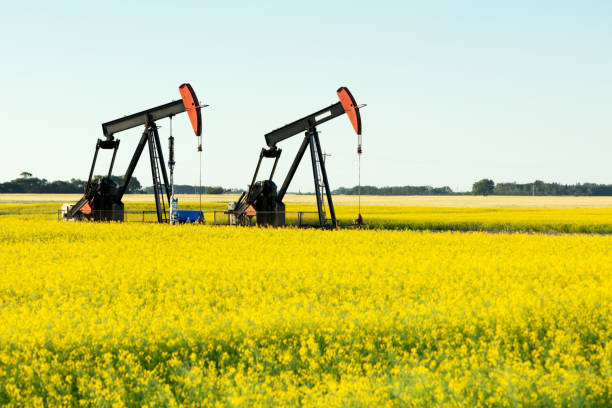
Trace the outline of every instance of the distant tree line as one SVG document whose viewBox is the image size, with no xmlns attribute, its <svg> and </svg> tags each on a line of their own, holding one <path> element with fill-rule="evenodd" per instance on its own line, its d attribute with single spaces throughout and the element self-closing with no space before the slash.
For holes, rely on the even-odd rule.
<svg viewBox="0 0 612 408">
<path fill-rule="evenodd" d="M 186 185 L 174 184 L 174 194 L 199 194 L 200 190 L 200 186 Z M 232 191 L 219 186 L 202 186 L 202 194 L 222 194 L 227 193 Z M 141 193 L 153 193 L 153 186 L 149 186 L 142 189 Z"/>
<path fill-rule="evenodd" d="M 572 184 L 548 183 L 538 180 L 532 183 L 521 184 L 516 182 L 504 183 L 495 183 L 490 179 L 481 179 L 473 184 L 472 195 L 513 195 L 562 196 L 566 195 L 583 196 L 612 196 L 612 185 L 606 184 L 584 183 Z M 0 193 L 45 193 L 49 194 L 68 193 L 83 193 L 86 181 L 79 179 L 49 181 L 35 177 L 30 172 L 22 172 L 19 177 L 8 182 L 0 183 Z M 455 192 L 448 186 L 441 187 L 423 186 L 393 186 L 387 187 L 361 186 L 361 195 L 454 195 L 467 194 L 463 192 Z M 153 193 L 153 186 L 143 187 L 136 177 L 132 177 L 128 186 L 126 193 Z M 245 190 L 237 189 L 229 189 L 219 186 L 202 186 L 202 194 L 240 193 Z M 175 184 L 174 188 L 175 194 L 199 194 L 199 186 Z M 356 195 L 360 189 L 356 186 L 351 188 L 341 187 L 333 191 L 334 194 Z M 123 176 L 110 176 L 117 184 L 121 183 Z"/>
<path fill-rule="evenodd" d="M 365 186 L 361 186 L 360 190 L 362 195 L 445 195 L 454 194 L 451 188 L 447 186 L 442 187 L 420 186 L 401 186 L 387 187 Z M 357 195 L 360 189 L 356 186 L 351 188 L 341 187 L 332 192 L 335 194 Z"/>
<path fill-rule="evenodd" d="M 496 184 L 492 179 L 481 179 L 473 184 L 472 194 L 477 195 L 534 195 L 538 196 L 551 195 L 562 196 L 566 195 L 583 196 L 612 196 L 612 185 L 589 183 L 580 183 L 572 185 L 556 183 L 548 183 L 538 180 L 532 183 L 519 184 L 514 182 Z M 470 194 L 463 192 L 455 192 L 448 186 L 441 187 L 421 186 L 397 186 L 387 187 L 361 186 L 361 195 L 457 195 Z M 358 194 L 358 186 L 349 188 L 341 187 L 333 191 L 334 194 L 339 194 L 354 195 Z"/>
<path fill-rule="evenodd" d="M 84 192 L 86 181 L 74 178 L 69 181 L 50 181 L 34 177 L 30 172 L 22 172 L 18 178 L 4 183 L 0 183 L 0 193 L 52 194 L 58 194 L 69 193 L 76 194 Z M 143 187 L 137 178 L 132 175 L 126 193 L 153 193 L 153 186 Z M 175 184 L 174 189 L 176 194 L 199 194 L 199 187 L 190 185 L 179 185 Z M 228 190 L 222 187 L 216 186 L 202 186 L 202 194 L 220 194 L 228 192 L 234 192 L 234 190 Z M 116 184 L 120 185 L 124 177 L 112 175 L 111 177 Z M 103 177 L 98 175 L 94 177 Z"/>
<path fill-rule="evenodd" d="M 548 183 L 538 180 L 531 183 L 520 184 L 515 182 L 494 184 L 493 180 L 487 179 L 483 179 L 474 183 L 472 193 L 476 195 L 511 195 L 526 196 L 530 195 L 543 196 L 562 196 L 566 195 L 583 196 L 612 196 L 612 185 L 589 183 L 568 184 L 552 183 Z"/>
<path fill-rule="evenodd" d="M 30 172 L 22 172 L 19 177 L 8 182 L 0 183 L 0 193 L 18 193 L 41 194 L 81 193 L 84 192 L 86 181 L 74 178 L 69 181 L 63 181 L 59 180 L 50 182 L 46 179 L 42 179 L 35 177 Z M 128 193 L 139 193 L 142 187 L 140 183 L 136 177 L 132 177 L 126 191 Z M 110 176 L 117 184 L 121 184 L 122 176 Z"/>
</svg>

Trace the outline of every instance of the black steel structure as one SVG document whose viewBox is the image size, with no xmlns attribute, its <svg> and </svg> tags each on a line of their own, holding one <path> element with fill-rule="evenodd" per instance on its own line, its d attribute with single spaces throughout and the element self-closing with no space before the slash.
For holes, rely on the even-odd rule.
<svg viewBox="0 0 612 408">
<path fill-rule="evenodd" d="M 166 169 L 156 121 L 165 118 L 170 118 L 177 114 L 188 111 L 195 132 L 201 132 L 201 123 L 200 106 L 193 90 L 189 84 L 184 84 L 179 87 L 183 99 L 172 102 L 101 124 L 106 140 L 97 139 L 94 157 L 83 197 L 74 205 L 68 207 L 64 213 L 64 219 L 88 219 L 96 221 L 123 221 L 124 215 L 123 196 L 127 190 L 131 178 L 146 145 L 148 146 L 158 223 L 167 222 L 168 218 L 167 210 L 172 193 Z M 135 127 L 144 125 L 144 130 L 119 187 L 111 178 L 112 170 L 120 141 L 113 136 L 117 133 Z M 100 149 L 113 149 L 113 154 L 110 166 L 106 177 L 93 179 L 94 170 Z M 171 166 L 174 160 L 172 156 Z"/>
<path fill-rule="evenodd" d="M 238 201 L 233 204 L 229 211 L 236 219 L 236 223 L 245 225 L 250 224 L 249 213 L 250 206 L 256 212 L 258 225 L 280 226 L 285 224 L 285 206 L 282 201 L 305 153 L 308 148 L 310 153 L 318 212 L 319 227 L 329 226 L 333 228 L 337 227 L 337 220 L 317 128 L 321 124 L 347 113 L 357 134 L 361 134 L 361 121 L 359 109 L 347 88 L 342 87 L 337 91 L 340 101 L 327 107 L 284 126 L 265 135 L 266 143 L 268 147 L 261 150 L 259 158 L 248 192 L 242 194 Z M 277 143 L 304 132 L 304 139 L 279 190 L 272 180 L 282 151 L 277 147 Z M 274 163 L 270 174 L 267 180 L 256 182 L 261 163 L 264 158 L 274 158 Z M 323 191 L 327 202 L 330 218 L 327 218 L 323 206 Z"/>
</svg>

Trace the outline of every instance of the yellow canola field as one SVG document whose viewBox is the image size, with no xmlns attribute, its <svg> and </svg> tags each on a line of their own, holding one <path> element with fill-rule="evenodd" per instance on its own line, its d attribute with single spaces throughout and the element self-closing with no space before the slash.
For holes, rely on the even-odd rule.
<svg viewBox="0 0 612 408">
<path fill-rule="evenodd" d="M 491 196 L 455 195 L 389 196 L 362 195 L 361 204 L 367 206 L 387 205 L 392 206 L 406 206 L 482 208 L 612 208 L 612 196 Z M 38 194 L 2 193 L 0 197 L 0 203 L 13 204 L 56 202 L 55 203 L 75 203 L 81 198 L 83 194 Z M 239 198 L 240 194 L 204 194 L 201 198 L 203 203 L 219 203 L 223 208 L 227 208 L 227 203 L 235 201 Z M 289 193 L 283 199 L 284 203 L 292 205 L 316 205 L 316 199 L 314 194 L 293 194 Z M 126 194 L 123 198 L 123 203 L 154 203 L 154 196 L 150 194 Z M 337 205 L 358 206 L 358 195 L 333 194 L 333 202 Z M 186 203 L 195 203 L 200 201 L 200 196 L 196 194 L 177 194 L 179 204 Z"/>
<path fill-rule="evenodd" d="M 0 405 L 37 407 L 50 406 L 256 406 L 395 407 L 562 406 L 609 407 L 612 403 L 612 236 L 379 231 L 271 229 L 144 224 L 35 222 L 5 215 L 0 230 Z"/>
<path fill-rule="evenodd" d="M 583 233 L 612 233 L 612 208 L 476 208 L 384 206 L 361 206 L 361 212 L 366 226 L 373 228 L 399 228 L 419 230 L 495 231 L 521 231 L 544 232 Z M 350 223 L 358 212 L 357 207 L 351 206 L 336 206 L 337 217 L 344 223 Z M 307 209 L 316 211 L 316 207 L 311 207 Z"/>
<path fill-rule="evenodd" d="M 369 205 L 360 207 L 366 228 L 405 229 L 419 230 L 494 231 L 552 232 L 571 233 L 612 233 L 612 208 L 477 208 L 409 206 Z M 0 218 L 6 214 L 21 214 L 22 219 L 57 220 L 60 206 L 56 203 L 16 204 L 0 204 Z M 125 220 L 129 222 L 147 221 L 152 222 L 156 220 L 153 204 L 142 202 L 128 202 L 125 206 L 126 211 Z M 287 223 L 298 223 L 298 212 L 302 212 L 301 221 L 307 224 L 318 224 L 317 205 L 295 204 L 287 204 Z M 211 224 L 215 221 L 219 224 L 228 224 L 228 216 L 222 213 L 228 208 L 224 203 L 202 203 L 206 221 Z M 338 219 L 341 225 L 351 225 L 358 213 L 358 206 L 339 205 L 335 207 Z M 181 203 L 180 209 L 199 209 L 199 203 Z M 143 215 L 142 210 L 149 211 Z M 217 211 L 216 217 L 212 214 Z"/>
</svg>

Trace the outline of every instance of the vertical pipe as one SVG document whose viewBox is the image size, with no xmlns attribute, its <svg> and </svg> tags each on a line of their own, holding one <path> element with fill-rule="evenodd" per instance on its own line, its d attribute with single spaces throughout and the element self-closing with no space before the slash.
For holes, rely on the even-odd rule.
<svg viewBox="0 0 612 408">
<path fill-rule="evenodd" d="M 198 148 L 199 154 L 199 209 L 201 213 L 202 211 L 202 154 L 201 143 L 200 143 Z"/>
<path fill-rule="evenodd" d="M 316 144 L 316 149 L 318 154 L 324 186 L 325 187 L 326 195 L 330 211 L 330 215 L 332 220 L 332 224 L 334 228 L 337 227 L 337 221 L 333 204 L 332 197 L 328 181 L 325 165 L 322 154 L 321 149 L 318 133 L 315 131 L 314 135 L 314 139 Z"/>
<path fill-rule="evenodd" d="M 177 207 L 178 205 L 174 195 L 174 168 L 175 164 L 174 153 L 174 138 L 172 135 L 172 117 L 170 117 L 170 135 L 168 139 L 169 159 L 168 163 L 170 175 L 169 173 L 169 209 L 170 215 L 169 220 L 170 224 L 176 224 Z"/>
<path fill-rule="evenodd" d="M 174 195 L 173 184 L 174 186 L 174 169 L 175 165 L 174 152 L 174 138 L 175 137 L 171 136 L 168 138 L 169 158 L 168 164 L 170 173 L 169 181 L 170 191 L 171 195 Z"/>
<path fill-rule="evenodd" d="M 170 185 L 170 192 L 172 196 L 174 192 L 173 189 L 173 178 L 175 162 L 174 157 L 174 137 L 170 136 L 168 139 L 169 155 L 169 159 L 168 163 L 170 172 L 170 179 L 169 177 Z"/>
</svg>

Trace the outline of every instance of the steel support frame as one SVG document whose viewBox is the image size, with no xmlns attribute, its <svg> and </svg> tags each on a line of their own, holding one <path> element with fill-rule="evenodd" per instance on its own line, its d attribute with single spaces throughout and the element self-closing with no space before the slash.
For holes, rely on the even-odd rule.
<svg viewBox="0 0 612 408">
<path fill-rule="evenodd" d="M 326 220 L 323 210 L 323 198 L 321 195 L 317 165 L 317 159 L 321 170 L 321 176 L 324 186 L 327 200 L 330 211 L 331 220 L 333 228 L 337 227 L 337 221 L 326 170 L 322 155 L 320 143 L 316 126 L 311 124 L 309 130 L 305 132 L 305 136 L 281 188 L 276 199 L 281 203 L 302 159 L 307 148 L 310 147 L 310 150 L 317 205 L 319 217 L 319 223 L 321 227 L 325 226 Z"/>
<path fill-rule="evenodd" d="M 107 177 L 111 178 L 112 171 L 120 141 L 118 140 L 103 141 L 98 139 L 96 143 L 95 152 L 87 182 L 85 186 L 84 196 L 74 205 L 71 208 L 68 213 L 68 218 L 73 218 L 90 199 L 91 189 L 91 185 L 94 173 L 98 155 L 100 149 L 109 149 L 112 145 L 113 153 L 107 176 Z"/>
<path fill-rule="evenodd" d="M 308 137 L 311 156 L 312 167 L 314 182 L 316 199 L 317 203 L 318 213 L 320 226 L 324 226 L 325 222 L 325 214 L 323 213 L 321 191 L 319 181 L 319 177 L 317 167 L 317 160 L 316 147 L 314 139 L 315 137 L 316 131 L 309 130 L 307 133 L 307 137 Z"/>
<path fill-rule="evenodd" d="M 120 202 L 126 190 L 133 173 L 143 151 L 148 139 L 148 128 L 143 133 L 126 171 L 124 178 L 121 185 L 118 190 L 116 199 Z"/>
<path fill-rule="evenodd" d="M 158 189 L 158 185 L 159 175 L 157 175 L 157 165 L 155 157 L 155 146 L 154 133 L 152 127 L 148 126 L 147 132 L 147 136 L 149 152 L 151 167 L 153 190 L 154 195 L 155 199 L 156 209 L 158 222 L 161 223 L 162 221 L 162 213 L 160 199 L 160 195 L 161 193 Z"/>
<path fill-rule="evenodd" d="M 299 165 L 308 146 L 310 141 L 308 133 L 307 133 L 303 140 L 303 141 L 284 181 L 278 193 L 277 198 L 280 203 L 283 199 Z"/>
<path fill-rule="evenodd" d="M 169 204 L 171 197 L 171 192 L 169 187 L 170 185 L 165 165 L 162 146 L 161 145 L 157 127 L 154 122 L 152 125 L 156 144 L 158 155 L 159 162 L 165 189 L 167 198 Z"/>
<path fill-rule="evenodd" d="M 168 206 L 170 206 L 170 192 L 168 180 L 159 137 L 156 124 L 152 123 L 147 126 L 147 140 L 148 140 L 151 169 L 157 216 L 158 222 L 160 223 L 164 222 L 164 211 L 162 210 L 163 198 L 163 192 L 157 182 L 162 181 L 168 201 Z M 158 171 L 161 171 L 161 180 Z M 156 151 L 158 156 L 156 158 L 155 156 Z"/>
<path fill-rule="evenodd" d="M 170 203 L 170 192 L 168 178 L 167 174 L 157 127 L 154 122 L 149 122 L 145 129 L 129 164 L 121 185 L 118 190 L 116 200 L 120 201 L 125 193 L 137 164 L 148 141 L 149 149 L 149 153 L 152 169 L 153 184 L 156 203 L 156 207 L 158 222 L 163 222 L 163 216 L 159 196 L 164 193 L 158 190 L 154 175 L 157 170 L 155 159 L 155 149 L 157 150 L 160 172 L 167 198 Z"/>
<path fill-rule="evenodd" d="M 324 184 L 328 206 L 330 211 L 330 215 L 332 223 L 332 228 L 337 228 L 337 221 L 330 188 L 321 147 L 317 131 L 313 126 L 312 135 L 312 139 L 314 140 L 320 166 L 322 179 Z"/>
</svg>

